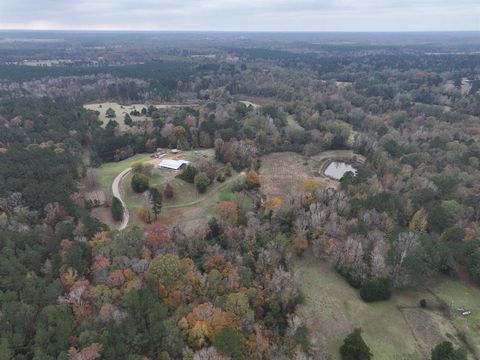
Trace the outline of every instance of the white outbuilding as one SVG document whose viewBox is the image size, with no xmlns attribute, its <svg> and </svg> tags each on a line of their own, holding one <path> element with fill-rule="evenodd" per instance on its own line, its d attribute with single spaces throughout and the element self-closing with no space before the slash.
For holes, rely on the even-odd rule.
<svg viewBox="0 0 480 360">
<path fill-rule="evenodd" d="M 181 160 L 165 159 L 161 161 L 158 166 L 160 168 L 164 168 L 168 169 L 179 170 L 184 169 L 189 163 L 189 161 Z"/>
</svg>

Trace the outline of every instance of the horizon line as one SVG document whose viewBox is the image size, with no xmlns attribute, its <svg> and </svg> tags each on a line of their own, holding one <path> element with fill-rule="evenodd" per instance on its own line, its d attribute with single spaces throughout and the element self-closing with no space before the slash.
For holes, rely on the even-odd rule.
<svg viewBox="0 0 480 360">
<path fill-rule="evenodd" d="M 20 28 L 16 29 L 6 28 L 0 28 L 0 32 L 13 32 L 17 31 L 22 32 L 32 31 L 33 32 L 83 32 L 87 33 L 98 32 L 116 32 L 145 33 L 301 33 L 306 33 L 310 34 L 321 33 L 347 33 L 351 34 L 360 33 L 380 34 L 411 33 L 480 33 L 480 29 L 476 30 L 189 30 L 183 29 L 177 30 L 143 29 L 86 29 L 36 29 Z"/>
</svg>

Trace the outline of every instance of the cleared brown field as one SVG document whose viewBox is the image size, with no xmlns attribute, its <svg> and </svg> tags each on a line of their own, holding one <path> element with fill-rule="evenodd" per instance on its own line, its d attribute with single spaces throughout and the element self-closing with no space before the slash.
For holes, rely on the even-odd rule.
<svg viewBox="0 0 480 360">
<path fill-rule="evenodd" d="M 260 169 L 261 179 L 261 190 L 264 195 L 268 197 L 283 197 L 300 190 L 305 181 L 310 180 L 314 180 L 318 182 L 321 188 L 338 188 L 339 182 L 327 177 L 323 174 L 325 168 L 329 162 L 334 160 L 345 161 L 351 161 L 363 163 L 365 159 L 360 155 L 358 155 L 349 150 L 336 150 L 334 151 L 325 151 L 318 155 L 312 157 L 308 157 L 292 152 L 272 153 L 262 157 L 262 165 Z"/>
</svg>

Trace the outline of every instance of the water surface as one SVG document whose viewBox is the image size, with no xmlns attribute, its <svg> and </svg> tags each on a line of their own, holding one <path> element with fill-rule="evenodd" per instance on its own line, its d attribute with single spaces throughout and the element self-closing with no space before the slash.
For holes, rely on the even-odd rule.
<svg viewBox="0 0 480 360">
<path fill-rule="evenodd" d="M 349 171 L 353 172 L 355 175 L 357 171 L 354 167 L 347 163 L 334 161 L 329 164 L 325 171 L 325 175 L 334 179 L 339 180 L 342 178 L 345 173 Z"/>
</svg>

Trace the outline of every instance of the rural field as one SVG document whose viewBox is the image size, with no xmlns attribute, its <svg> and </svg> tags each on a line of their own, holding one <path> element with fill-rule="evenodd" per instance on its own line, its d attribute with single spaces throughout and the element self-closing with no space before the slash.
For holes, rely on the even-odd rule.
<svg viewBox="0 0 480 360">
<path fill-rule="evenodd" d="M 327 177 L 322 173 L 329 162 L 334 160 L 345 161 L 363 162 L 364 158 L 360 155 L 358 155 L 349 150 L 334 150 L 330 151 L 325 151 L 315 156 L 307 157 L 292 152 L 272 153 L 262 157 L 262 164 L 260 169 L 261 181 L 261 192 L 268 197 L 283 197 L 292 192 L 300 190 L 304 182 L 312 179 L 318 182 L 321 188 L 337 188 L 339 183 L 337 181 Z"/>
<path fill-rule="evenodd" d="M 345 337 L 354 328 L 361 328 L 365 340 L 374 354 L 382 354 L 374 358 L 389 360 L 410 359 L 427 359 L 432 348 L 443 340 L 448 340 L 477 352 L 478 357 L 480 333 L 479 323 L 480 309 L 480 292 L 452 279 L 439 278 L 429 291 L 406 290 L 395 294 L 389 301 L 369 304 L 361 300 L 357 291 L 353 288 L 325 262 L 308 258 L 295 260 L 294 273 L 304 296 L 304 303 L 298 309 L 297 313 L 304 319 L 311 331 L 311 340 L 314 347 L 324 352 L 325 359 L 340 359 L 338 351 Z M 472 312 L 471 317 L 463 317 L 456 308 L 469 308 Z M 427 310 L 419 307 L 419 299 L 426 299 L 428 304 Z M 462 334 L 465 334 L 466 343 L 461 340 Z"/>
<path fill-rule="evenodd" d="M 124 123 L 124 118 L 125 114 L 130 114 L 131 111 L 136 110 L 140 112 L 143 108 L 147 108 L 150 104 L 141 104 L 122 105 L 116 102 L 104 102 L 102 103 L 95 103 L 85 104 L 83 107 L 88 110 L 97 111 L 99 112 L 99 119 L 105 127 L 109 120 L 106 115 L 106 111 L 111 107 L 115 112 L 117 118 L 112 118 L 117 121 L 122 132 L 128 130 L 128 128 Z M 171 104 L 151 104 L 158 109 L 163 109 L 184 107 L 189 105 Z M 137 116 L 131 115 L 132 121 L 149 121 L 151 120 L 148 116 L 144 115 Z"/>
<path fill-rule="evenodd" d="M 230 187 L 242 175 L 234 172 L 223 184 L 216 181 L 209 186 L 205 194 L 199 194 L 194 185 L 177 178 L 178 172 L 173 170 L 159 169 L 153 169 L 150 181 L 150 186 L 156 187 L 162 190 L 167 182 L 173 187 L 175 196 L 172 200 L 164 199 L 162 210 L 159 219 L 182 223 L 187 231 L 195 229 L 199 225 L 205 223 L 214 212 L 215 205 L 220 201 L 229 200 L 234 197 Z M 113 181 L 118 174 L 136 161 L 148 162 L 156 165 L 161 160 L 150 158 L 150 154 L 140 154 L 119 162 L 103 164 L 97 171 L 97 177 L 102 188 L 106 191 L 110 191 Z M 142 226 L 143 222 L 138 216 L 138 210 L 143 206 L 149 204 L 146 194 L 138 194 L 133 191 L 130 185 L 132 174 L 128 174 L 121 183 L 121 187 L 130 215 L 130 224 Z M 168 158 L 176 158 L 189 161 L 193 164 L 201 158 L 214 159 L 213 149 L 194 151 L 186 151 L 174 156 L 168 155 Z M 93 214 L 111 226 L 116 225 L 112 222 L 109 208 L 100 207 L 93 210 Z M 218 163 L 218 167 L 224 166 Z"/>
</svg>

